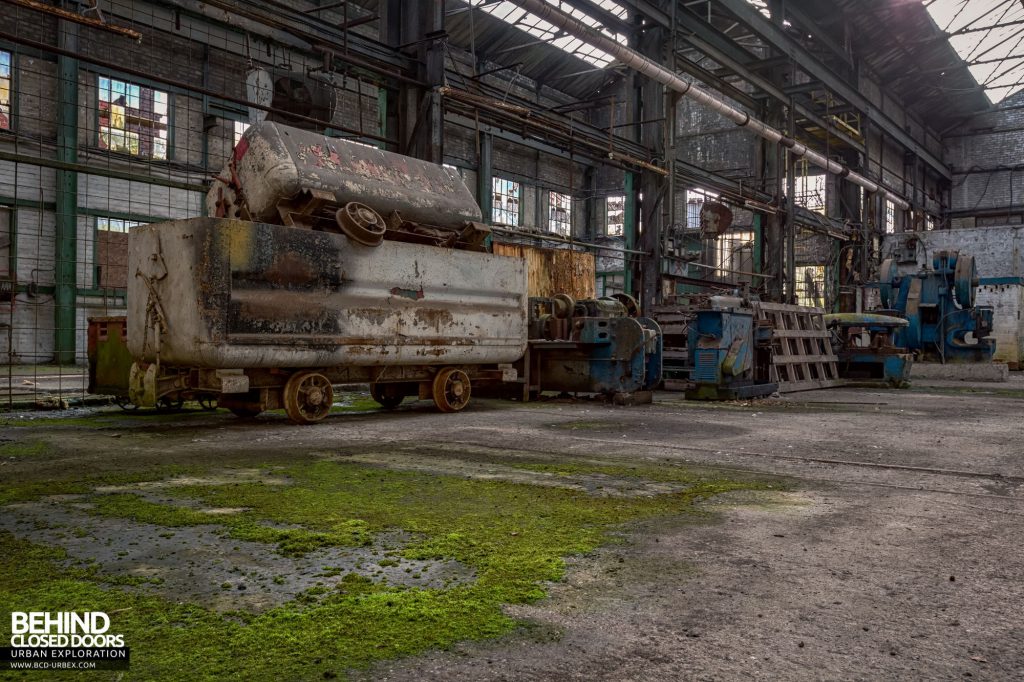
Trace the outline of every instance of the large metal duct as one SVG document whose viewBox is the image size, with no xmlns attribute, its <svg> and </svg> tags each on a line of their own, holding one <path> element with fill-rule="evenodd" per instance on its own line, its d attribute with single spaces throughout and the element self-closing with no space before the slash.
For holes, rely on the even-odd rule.
<svg viewBox="0 0 1024 682">
<path fill-rule="evenodd" d="M 627 66 L 678 93 L 690 98 L 715 111 L 742 127 L 746 128 L 772 142 L 781 144 L 797 157 L 802 157 L 831 173 L 839 175 L 860 186 L 870 193 L 880 193 L 902 210 L 911 207 L 905 199 L 883 187 L 879 184 L 816 152 L 765 123 L 736 108 L 699 86 L 684 80 L 671 71 L 661 66 L 619 42 L 558 9 L 544 0 L 516 0 L 517 4 L 532 13 L 585 42 L 613 56 Z"/>
</svg>

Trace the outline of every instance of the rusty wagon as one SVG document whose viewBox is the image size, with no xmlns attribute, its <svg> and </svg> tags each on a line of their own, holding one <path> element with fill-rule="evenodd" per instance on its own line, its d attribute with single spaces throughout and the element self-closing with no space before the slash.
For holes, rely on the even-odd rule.
<svg viewBox="0 0 1024 682">
<path fill-rule="evenodd" d="M 134 227 L 129 236 L 128 349 L 134 359 L 127 387 L 132 403 L 147 406 L 180 394 L 215 396 L 219 405 L 243 416 L 281 407 L 296 424 L 322 420 L 333 403 L 333 384 L 369 382 L 374 399 L 388 407 L 409 396 L 431 397 L 441 411 L 459 411 L 468 403 L 473 382 L 510 380 L 515 373 L 510 364 L 523 356 L 527 345 L 526 273 L 523 259 L 489 254 L 489 228 L 481 223 L 479 208 L 457 173 L 441 166 L 266 121 L 248 128 L 230 162 L 208 193 L 209 216 Z"/>
</svg>

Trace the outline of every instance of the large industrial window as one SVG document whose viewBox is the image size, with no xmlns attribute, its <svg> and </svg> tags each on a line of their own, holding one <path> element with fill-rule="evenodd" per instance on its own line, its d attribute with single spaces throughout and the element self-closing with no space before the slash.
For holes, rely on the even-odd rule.
<svg viewBox="0 0 1024 682">
<path fill-rule="evenodd" d="M 569 236 L 571 232 L 571 199 L 570 195 L 553 192 L 549 192 L 549 230 L 561 235 Z"/>
<path fill-rule="evenodd" d="M 519 183 L 502 178 L 494 177 L 492 181 L 493 193 L 492 216 L 495 223 L 513 226 L 519 225 L 521 187 Z"/>
<path fill-rule="evenodd" d="M 7 130 L 11 129 L 12 69 L 12 56 L 10 52 L 4 51 L 0 51 L 0 129 Z"/>
<path fill-rule="evenodd" d="M 623 195 L 607 196 L 606 205 L 606 234 L 610 236 L 621 236 L 624 234 L 625 222 L 625 201 L 626 197 Z"/>
<path fill-rule="evenodd" d="M 895 206 L 893 202 L 889 200 L 885 200 L 885 205 L 884 209 L 885 211 L 884 221 L 885 233 L 890 234 L 895 233 Z"/>
<path fill-rule="evenodd" d="M 247 121 L 234 121 L 233 125 L 234 127 L 234 145 L 236 146 L 250 125 Z"/>
<path fill-rule="evenodd" d="M 811 265 L 807 266 L 796 266 L 796 283 L 795 290 L 799 305 L 824 308 L 826 304 L 825 297 L 825 267 L 820 265 Z"/>
<path fill-rule="evenodd" d="M 127 289 L 127 268 L 128 232 L 130 228 L 145 223 L 108 217 L 96 217 L 95 274 L 95 285 L 102 289 Z"/>
<path fill-rule="evenodd" d="M 99 75 L 98 79 L 99 101 L 99 143 L 101 148 L 117 152 L 157 159 L 166 159 L 168 155 L 169 109 L 168 93 Z"/>
<path fill-rule="evenodd" d="M 716 274 L 722 279 L 736 283 L 746 282 L 750 283 L 752 277 L 748 274 L 739 274 L 753 272 L 753 232 L 728 232 L 718 237 L 715 244 Z"/>
<path fill-rule="evenodd" d="M 796 175 L 794 184 L 795 192 L 794 198 L 796 204 L 817 213 L 824 214 L 826 209 L 826 178 L 825 174 L 815 175 L 806 175 L 806 169 L 804 173 Z"/>
<path fill-rule="evenodd" d="M 700 189 L 686 190 L 686 227 L 689 229 L 701 229 L 701 218 L 703 207 L 705 202 L 717 199 L 719 195 Z"/>
</svg>

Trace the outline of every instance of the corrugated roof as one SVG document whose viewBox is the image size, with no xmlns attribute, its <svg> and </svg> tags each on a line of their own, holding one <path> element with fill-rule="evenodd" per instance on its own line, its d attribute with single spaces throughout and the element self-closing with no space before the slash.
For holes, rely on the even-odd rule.
<svg viewBox="0 0 1024 682">
<path fill-rule="evenodd" d="M 839 0 L 834 4 L 799 0 L 799 6 L 824 28 L 836 29 L 843 18 L 850 23 L 849 33 L 856 52 L 880 78 L 883 86 L 901 99 L 907 108 L 939 132 L 956 125 L 971 114 L 990 108 L 991 103 L 963 60 L 951 45 L 947 36 L 936 23 L 920 0 Z"/>
</svg>

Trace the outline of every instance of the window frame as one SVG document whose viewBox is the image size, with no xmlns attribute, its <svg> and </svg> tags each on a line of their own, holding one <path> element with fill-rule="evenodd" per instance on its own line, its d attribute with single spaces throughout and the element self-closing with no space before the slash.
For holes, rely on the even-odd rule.
<svg viewBox="0 0 1024 682">
<path fill-rule="evenodd" d="M 165 163 L 175 159 L 174 149 L 175 131 L 175 98 L 176 92 L 168 86 L 158 85 L 145 79 L 131 80 L 120 74 L 103 70 L 89 70 L 94 79 L 93 84 L 96 93 L 93 98 L 94 110 L 94 132 L 92 141 L 95 148 L 105 153 L 125 158 L 143 160 L 155 163 Z M 100 99 L 101 91 L 100 82 L 102 78 L 123 83 L 127 86 L 145 87 L 167 95 L 167 152 L 165 158 L 159 158 L 152 155 L 133 154 L 129 152 L 118 151 L 101 146 L 101 121 Z"/>
<path fill-rule="evenodd" d="M 548 214 L 547 227 L 548 231 L 561 236 L 567 237 L 571 237 L 572 233 L 572 228 L 573 198 L 571 194 L 564 193 L 548 190 Z M 556 220 L 553 214 L 557 208 L 565 208 L 565 220 Z M 556 203 L 555 197 L 559 197 L 564 199 L 564 206 L 560 207 Z M 564 225 L 564 231 L 558 228 L 559 225 Z"/>
<path fill-rule="evenodd" d="M 84 214 L 92 221 L 92 244 L 91 248 L 92 278 L 93 291 L 125 292 L 128 288 L 110 287 L 101 287 L 98 257 L 99 235 L 101 231 L 108 231 L 117 234 L 127 234 L 131 227 L 159 222 L 168 218 L 150 217 L 142 221 L 142 216 L 132 216 L 114 211 L 108 212 L 95 211 Z M 100 220 L 114 220 L 126 223 L 125 230 L 100 230 Z M 127 270 L 127 263 L 124 264 Z"/>
<path fill-rule="evenodd" d="M 16 132 L 18 120 L 18 69 L 16 68 L 17 58 L 17 53 L 5 46 L 0 44 L 0 52 L 5 52 L 10 56 L 9 65 L 10 72 L 9 77 L 9 87 L 8 122 L 9 124 L 7 128 L 0 128 L 0 134 L 12 134 Z"/>
<path fill-rule="evenodd" d="M 491 191 L 492 195 L 491 217 L 492 223 L 514 227 L 522 227 L 522 211 L 523 183 L 495 175 L 492 179 Z M 511 210 L 498 206 L 494 199 L 499 196 L 515 199 L 515 215 L 513 221 L 504 221 L 500 218 L 505 215 L 511 215 Z M 509 192 L 501 192 L 500 183 L 504 183 L 510 191 L 514 186 L 515 190 L 514 195 Z"/>
<path fill-rule="evenodd" d="M 883 212 L 883 228 L 885 234 L 896 234 L 896 224 L 895 203 L 888 199 L 884 199 Z"/>
<path fill-rule="evenodd" d="M 244 134 L 253 124 L 247 120 L 241 119 L 232 119 L 233 142 L 232 146 L 232 150 L 236 147 Z M 240 133 L 238 128 L 241 123 L 244 126 Z"/>
<path fill-rule="evenodd" d="M 614 237 L 624 237 L 626 228 L 625 220 L 626 208 L 626 200 L 627 198 L 625 194 L 617 194 L 613 195 L 609 195 L 605 197 L 605 219 L 604 230 L 605 236 Z M 610 206 L 612 199 L 621 199 L 622 205 L 622 223 L 614 223 L 621 226 L 618 232 L 612 232 L 611 229 L 612 224 L 609 216 L 611 212 Z"/>
</svg>

